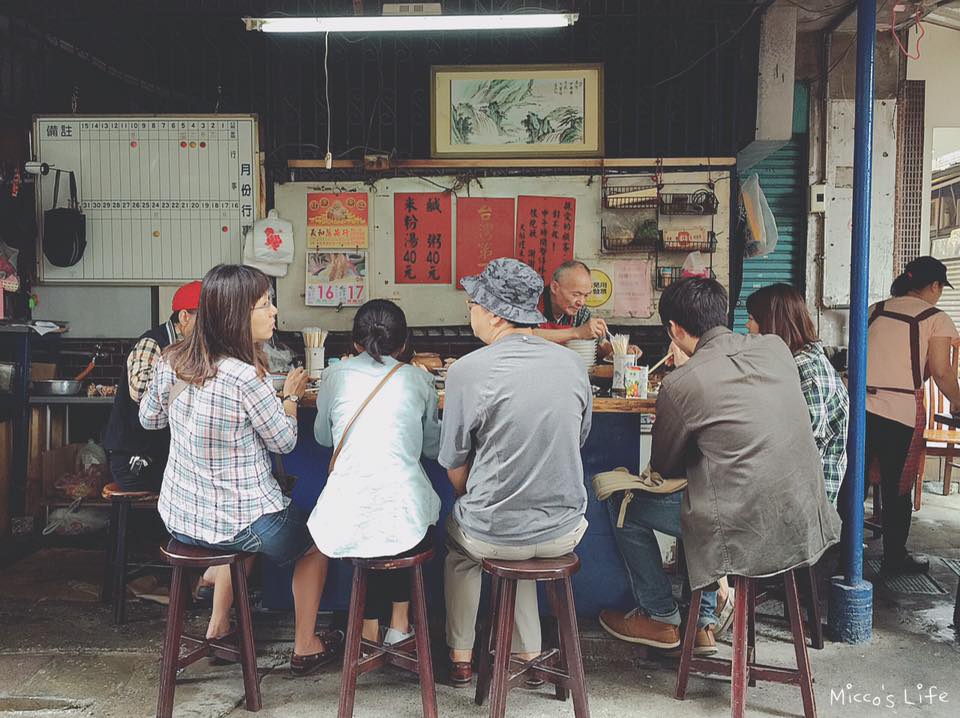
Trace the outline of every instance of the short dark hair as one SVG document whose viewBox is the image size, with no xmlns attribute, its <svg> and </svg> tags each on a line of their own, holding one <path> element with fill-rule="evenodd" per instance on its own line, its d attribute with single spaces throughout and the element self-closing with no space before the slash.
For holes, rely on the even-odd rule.
<svg viewBox="0 0 960 718">
<path fill-rule="evenodd" d="M 659 303 L 659 312 L 662 324 L 667 327 L 672 320 L 693 337 L 701 337 L 708 331 L 719 326 L 727 326 L 728 302 L 727 292 L 716 280 L 703 278 L 686 278 L 672 283 L 663 291 Z"/>
<path fill-rule="evenodd" d="M 352 338 L 355 344 L 363 347 L 367 354 L 381 364 L 383 355 L 392 355 L 402 349 L 406 343 L 408 331 L 405 315 L 401 308 L 393 302 L 383 299 L 373 299 L 362 305 L 355 315 L 352 332 Z"/>
<path fill-rule="evenodd" d="M 191 314 L 196 314 L 197 310 L 187 310 L 181 310 L 173 311 L 170 317 L 170 321 L 174 324 L 180 324 L 180 312 L 185 311 Z"/>
</svg>

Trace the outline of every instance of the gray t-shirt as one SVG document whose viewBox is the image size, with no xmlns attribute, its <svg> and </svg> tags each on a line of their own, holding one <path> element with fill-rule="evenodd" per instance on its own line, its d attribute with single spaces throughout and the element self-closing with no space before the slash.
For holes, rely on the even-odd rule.
<svg viewBox="0 0 960 718">
<path fill-rule="evenodd" d="M 586 371 L 574 351 L 535 336 L 513 334 L 469 354 L 452 365 L 447 376 L 439 463 L 449 469 L 471 463 L 465 495 L 457 500 L 453 514 L 467 535 L 492 544 L 521 545 L 546 541 L 574 531 L 585 512 L 587 502 L 580 451 L 590 431 L 592 416 L 592 395 Z"/>
</svg>

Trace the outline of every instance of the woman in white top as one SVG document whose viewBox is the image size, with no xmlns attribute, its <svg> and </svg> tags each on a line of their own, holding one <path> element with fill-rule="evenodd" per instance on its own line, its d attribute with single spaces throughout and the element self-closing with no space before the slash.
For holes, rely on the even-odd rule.
<svg viewBox="0 0 960 718">
<path fill-rule="evenodd" d="M 438 454 L 440 431 L 437 395 L 431 375 L 418 368 L 404 365 L 394 373 L 360 414 L 350 430 L 307 525 L 319 550 L 328 557 L 376 557 L 397 555 L 418 547 L 426 538 L 428 528 L 439 520 L 440 501 L 419 461 L 422 455 L 435 460 Z M 365 303 L 356 313 L 352 336 L 358 356 L 326 369 L 317 399 L 316 441 L 323 446 L 339 446 L 347 424 L 385 376 L 396 367 L 407 340 L 407 324 L 402 310 L 390 301 L 378 299 Z M 369 575 L 363 637 L 374 642 L 379 639 L 379 620 L 392 602 L 392 615 L 383 643 L 391 644 L 410 636 L 408 571 L 373 572 Z"/>
</svg>

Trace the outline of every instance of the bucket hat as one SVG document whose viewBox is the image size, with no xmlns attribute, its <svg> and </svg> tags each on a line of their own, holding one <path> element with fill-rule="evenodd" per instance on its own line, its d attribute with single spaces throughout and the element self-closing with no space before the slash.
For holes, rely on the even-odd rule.
<svg viewBox="0 0 960 718">
<path fill-rule="evenodd" d="M 528 325 L 545 323 L 547 320 L 537 307 L 544 285 L 540 276 L 528 265 L 518 260 L 510 258 L 498 258 L 489 262 L 480 274 L 463 277 L 460 282 L 470 299 L 494 314 L 511 322 Z"/>
</svg>

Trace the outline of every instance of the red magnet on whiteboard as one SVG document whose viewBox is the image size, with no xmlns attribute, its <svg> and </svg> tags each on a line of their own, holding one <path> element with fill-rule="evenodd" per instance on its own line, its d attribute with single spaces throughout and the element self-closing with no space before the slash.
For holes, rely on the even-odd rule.
<svg viewBox="0 0 960 718">
<path fill-rule="evenodd" d="M 132 148 L 136 148 L 137 146 L 137 142 L 135 141 L 131 141 L 130 145 Z"/>
<path fill-rule="evenodd" d="M 222 232 L 226 234 L 229 230 L 228 226 L 223 226 L 222 228 Z"/>
<path fill-rule="evenodd" d="M 206 146 L 206 142 L 201 141 L 199 146 L 201 147 L 199 148 L 205 148 Z"/>
<path fill-rule="evenodd" d="M 186 148 L 187 146 L 187 142 L 182 140 L 180 144 L 181 148 Z"/>
</svg>

